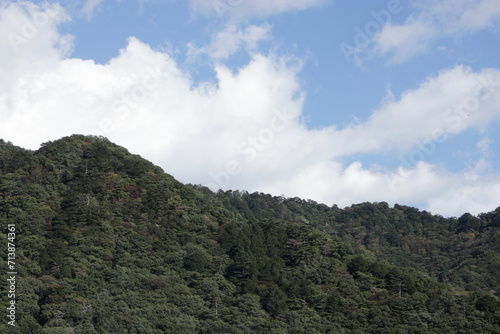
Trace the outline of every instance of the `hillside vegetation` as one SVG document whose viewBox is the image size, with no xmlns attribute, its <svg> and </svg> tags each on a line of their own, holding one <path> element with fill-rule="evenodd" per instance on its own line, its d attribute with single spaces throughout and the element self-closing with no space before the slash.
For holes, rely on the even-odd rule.
<svg viewBox="0 0 500 334">
<path fill-rule="evenodd" d="M 7 224 L 16 225 L 16 326 L 9 326 L 6 309 L 9 301 L 5 284 L 0 297 L 3 312 L 0 333 L 58 334 L 63 333 L 187 333 L 262 333 L 271 334 L 358 333 L 500 333 L 500 209 L 477 217 L 467 214 L 457 218 L 445 218 L 400 205 L 391 208 L 385 203 L 363 203 L 342 209 L 296 198 L 282 198 L 259 193 L 250 194 L 238 191 L 213 192 L 203 186 L 183 185 L 158 167 L 101 137 L 75 135 L 44 144 L 38 151 L 29 151 L 0 140 L 0 221 L 3 230 L 1 268 L 7 267 Z"/>
</svg>

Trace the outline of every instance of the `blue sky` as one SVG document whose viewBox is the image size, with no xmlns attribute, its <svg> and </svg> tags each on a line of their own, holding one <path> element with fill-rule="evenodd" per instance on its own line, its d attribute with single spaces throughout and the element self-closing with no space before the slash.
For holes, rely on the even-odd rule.
<svg viewBox="0 0 500 334">
<path fill-rule="evenodd" d="M 500 205 L 500 161 L 498 156 L 500 103 L 500 3 L 495 0 L 392 0 L 388 1 L 286 0 L 145 0 L 131 1 L 103 0 L 67 1 L 54 2 L 5 1 L 0 4 L 0 112 L 0 137 L 27 148 L 36 149 L 41 143 L 75 133 L 102 135 L 157 164 L 182 182 L 208 185 L 213 189 L 240 189 L 307 198 L 341 206 L 367 201 L 383 201 L 411 205 L 447 216 L 470 212 L 476 214 L 494 209 Z"/>
</svg>

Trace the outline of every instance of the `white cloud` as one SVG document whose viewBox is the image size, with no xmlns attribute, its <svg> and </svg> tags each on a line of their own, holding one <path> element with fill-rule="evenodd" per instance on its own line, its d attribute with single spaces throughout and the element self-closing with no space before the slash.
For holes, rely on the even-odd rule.
<svg viewBox="0 0 500 334">
<path fill-rule="evenodd" d="M 482 155 L 486 156 L 490 156 L 492 153 L 490 147 L 492 143 L 492 141 L 490 138 L 484 137 L 486 138 L 483 138 L 476 144 L 477 148 Z"/>
<path fill-rule="evenodd" d="M 391 99 L 372 114 L 366 122 L 349 126 L 337 132 L 337 142 L 342 143 L 340 154 L 351 154 L 357 152 L 368 152 L 395 149 L 403 152 L 415 149 L 430 142 L 434 145 L 445 140 L 445 138 L 472 128 L 481 129 L 500 117 L 500 70 L 492 69 L 485 69 L 479 72 L 473 72 L 469 67 L 457 66 L 451 69 L 445 70 L 436 76 L 428 78 L 415 89 L 404 92 L 398 100 Z"/>
<path fill-rule="evenodd" d="M 54 64 L 63 56 L 69 54 L 72 48 L 72 40 L 70 36 L 60 35 L 55 28 L 59 23 L 68 21 L 69 17 L 59 5 L 50 5 L 46 4 L 38 6 L 28 2 L 22 2 L 18 5 L 8 2 L 0 4 L 0 14 L 2 37 L 0 41 L 0 78 L 0 89 L 8 89 L 23 75 L 44 66 L 48 63 Z"/>
<path fill-rule="evenodd" d="M 133 37 L 119 55 L 104 65 L 67 56 L 66 36 L 58 34 L 57 24 L 67 18 L 59 7 L 30 6 L 30 11 L 13 4 L 0 8 L 0 30 L 16 31 L 22 23 L 51 10 L 56 10 L 50 21 L 39 27 L 37 35 L 16 51 L 9 47 L 0 57 L 0 111 L 0 137 L 24 147 L 37 148 L 41 143 L 75 133 L 101 134 L 158 164 L 181 181 L 254 191 L 267 191 L 277 195 L 299 196 L 341 206 L 364 201 L 387 201 L 391 203 L 422 203 L 422 207 L 447 215 L 459 215 L 464 209 L 473 213 L 494 209 L 500 200 L 500 178 L 474 169 L 455 174 L 418 160 L 393 170 L 375 169 L 356 162 L 345 164 L 341 159 L 363 152 L 397 152 L 408 161 L 415 152 L 425 155 L 434 154 L 429 147 L 438 128 L 448 137 L 469 129 L 486 127 L 497 118 L 500 107 L 500 75 L 498 70 L 488 69 L 476 72 L 464 67 L 455 67 L 428 78 L 420 86 L 388 100 L 365 121 L 339 129 L 332 126 L 319 130 L 310 130 L 300 121 L 305 95 L 297 77 L 302 65 L 289 58 L 254 52 L 249 63 L 234 72 L 221 64 L 216 66 L 217 82 L 194 82 L 168 54 L 157 51 Z M 237 28 L 243 44 L 260 40 L 263 34 Z M 487 151 L 488 143 L 484 140 L 479 146 Z M 486 198 L 481 189 L 489 190 L 490 197 Z"/>
<path fill-rule="evenodd" d="M 483 175 L 480 179 L 475 181 L 464 184 L 461 179 L 456 180 L 459 186 L 453 187 L 438 197 L 431 198 L 428 204 L 428 209 L 432 212 L 438 212 L 443 215 L 453 216 L 452 215 L 458 216 L 461 213 L 469 212 L 473 214 L 481 213 L 490 211 L 498 206 L 500 195 L 500 183 L 497 177 L 487 175 Z"/>
<path fill-rule="evenodd" d="M 457 7 L 456 5 L 448 3 L 445 5 L 450 6 L 446 9 L 450 12 L 457 13 L 458 18 L 459 19 L 453 22 L 453 17 L 446 21 L 445 22 L 449 24 L 449 33 L 459 33 L 474 32 L 478 30 L 494 28 L 500 18 L 500 3 L 495 0 L 483 0 L 479 1 L 475 1 L 464 1 Z"/>
<path fill-rule="evenodd" d="M 87 20 L 91 19 L 94 14 L 95 10 L 99 7 L 99 5 L 105 1 L 106 0 L 87 0 L 82 9 L 81 8 L 81 12 Z"/>
<path fill-rule="evenodd" d="M 487 29 L 497 29 L 500 18 L 500 3 L 496 0 L 459 0 L 455 1 L 439 0 L 427 0 L 413 3 L 416 8 L 416 12 L 408 17 L 405 22 L 401 24 L 387 23 L 372 39 L 374 52 L 380 55 L 389 56 L 391 62 L 400 63 L 405 62 L 413 57 L 426 52 L 437 40 L 450 37 L 454 38 Z"/>
<path fill-rule="evenodd" d="M 190 0 L 191 7 L 194 12 L 206 15 L 224 17 L 234 21 L 241 21 L 252 18 L 265 18 L 270 16 L 288 12 L 303 10 L 319 6 L 327 2 L 327 0 L 241 0 Z"/>
<path fill-rule="evenodd" d="M 227 59 L 228 58 L 242 49 L 248 52 L 256 50 L 260 42 L 266 40 L 270 40 L 271 28 L 270 24 L 254 25 L 249 25 L 244 28 L 242 28 L 234 24 L 228 24 L 224 30 L 218 32 L 212 36 L 212 40 L 210 44 L 206 46 L 198 48 L 190 44 L 190 56 L 194 57 L 205 54 L 211 58 L 218 61 Z"/>
<path fill-rule="evenodd" d="M 410 19 L 403 25 L 395 25 L 391 23 L 386 24 L 380 32 L 374 36 L 375 50 L 378 54 L 384 55 L 392 53 L 391 63 L 402 63 L 413 57 L 414 55 L 426 52 L 429 47 L 430 41 L 436 33 L 436 27 L 431 23 L 419 21 L 419 20 Z"/>
</svg>

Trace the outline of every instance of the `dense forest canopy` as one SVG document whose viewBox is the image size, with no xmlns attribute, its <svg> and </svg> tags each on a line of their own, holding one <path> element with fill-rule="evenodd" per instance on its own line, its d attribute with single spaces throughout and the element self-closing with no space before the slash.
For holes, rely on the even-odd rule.
<svg viewBox="0 0 500 334">
<path fill-rule="evenodd" d="M 343 209 L 297 198 L 286 198 L 240 191 L 213 192 L 200 185 L 183 185 L 158 167 L 101 137 L 75 135 L 44 144 L 38 151 L 29 151 L 0 140 L 0 218 L 5 237 L 1 239 L 3 250 L 8 249 L 7 224 L 15 226 L 16 270 L 15 327 L 8 323 L 6 308 L 10 301 L 5 284 L 0 298 L 5 313 L 0 328 L 0 333 L 275 333 L 500 333 L 500 209 L 476 216 L 465 213 L 460 217 L 445 218 L 402 205 L 391 207 L 386 203 L 361 203 Z M 8 255 L 5 250 L 1 256 L 2 268 L 7 268 Z"/>
</svg>

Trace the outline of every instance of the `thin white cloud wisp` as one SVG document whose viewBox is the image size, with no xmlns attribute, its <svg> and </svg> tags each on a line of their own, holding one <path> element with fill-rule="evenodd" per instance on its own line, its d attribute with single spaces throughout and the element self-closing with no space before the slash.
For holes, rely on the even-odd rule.
<svg viewBox="0 0 500 334">
<path fill-rule="evenodd" d="M 271 27 L 269 24 L 255 25 L 248 25 L 243 28 L 234 24 L 228 24 L 223 30 L 216 33 L 212 36 L 212 40 L 209 45 L 202 47 L 197 47 L 191 44 L 189 44 L 190 51 L 189 52 L 190 57 L 195 58 L 200 55 L 206 55 L 211 59 L 217 61 L 224 61 L 242 49 L 247 52 L 251 52 L 257 49 L 260 42 L 271 39 Z"/>
<path fill-rule="evenodd" d="M 388 56 L 391 63 L 405 63 L 414 57 L 424 53 L 439 40 L 445 38 L 458 38 L 465 35 L 475 33 L 483 30 L 498 31 L 498 25 L 500 21 L 500 2 L 495 0 L 460 0 L 456 1 L 438 0 L 427 0 L 413 3 L 416 9 L 403 23 L 399 24 L 388 22 L 382 28 L 372 39 L 373 44 L 372 52 L 381 56 Z"/>
<path fill-rule="evenodd" d="M 271 16 L 289 12 L 298 11 L 320 6 L 326 3 L 329 0 L 295 0 L 291 1 L 287 0 L 189 0 L 192 11 L 199 14 L 219 17 L 234 22 L 240 22 L 254 18 L 266 18 Z"/>
</svg>

